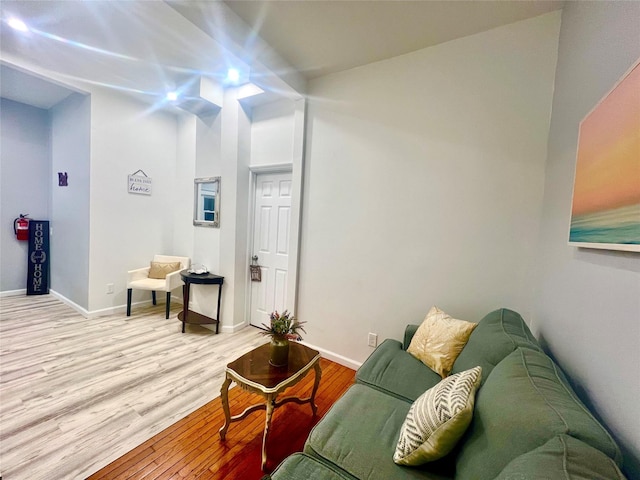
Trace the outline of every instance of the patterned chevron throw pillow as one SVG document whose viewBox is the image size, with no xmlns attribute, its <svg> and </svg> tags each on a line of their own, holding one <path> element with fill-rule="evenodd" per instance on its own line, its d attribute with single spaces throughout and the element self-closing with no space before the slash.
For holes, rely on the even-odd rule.
<svg viewBox="0 0 640 480">
<path fill-rule="evenodd" d="M 452 375 L 444 379 L 420 396 L 412 405 L 402 426 L 394 457 L 395 464 L 415 466 L 439 459 L 449 453 L 460 439 L 471 422 L 475 400 L 475 393 L 481 381 L 482 368 L 478 366 L 469 370 Z"/>
</svg>

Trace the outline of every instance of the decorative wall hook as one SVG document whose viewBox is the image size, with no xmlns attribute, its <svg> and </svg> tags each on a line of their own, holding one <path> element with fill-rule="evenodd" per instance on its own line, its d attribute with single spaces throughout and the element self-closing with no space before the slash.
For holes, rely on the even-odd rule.
<svg viewBox="0 0 640 480">
<path fill-rule="evenodd" d="M 68 186 L 68 176 L 67 172 L 58 172 L 58 185 L 61 186 Z"/>
</svg>

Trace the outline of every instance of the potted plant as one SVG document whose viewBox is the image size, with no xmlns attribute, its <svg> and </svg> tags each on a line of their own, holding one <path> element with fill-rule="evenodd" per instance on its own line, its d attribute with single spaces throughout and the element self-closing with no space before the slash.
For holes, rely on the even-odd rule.
<svg viewBox="0 0 640 480">
<path fill-rule="evenodd" d="M 300 341 L 302 338 L 298 332 L 301 331 L 306 333 L 303 326 L 304 322 L 299 321 L 287 310 L 281 313 L 275 311 L 270 314 L 270 325 L 262 324 L 264 328 L 262 333 L 267 336 L 271 337 L 271 353 L 269 363 L 276 367 L 286 366 L 288 362 L 289 344 L 290 340 Z"/>
</svg>

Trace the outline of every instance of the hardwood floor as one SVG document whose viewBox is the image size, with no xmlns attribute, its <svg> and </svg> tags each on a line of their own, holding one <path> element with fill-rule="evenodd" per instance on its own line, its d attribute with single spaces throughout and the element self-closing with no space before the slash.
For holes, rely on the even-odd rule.
<svg viewBox="0 0 640 480">
<path fill-rule="evenodd" d="M 247 328 L 237 333 L 216 335 L 201 327 L 188 325 L 186 334 L 180 334 L 181 324 L 175 318 L 181 305 L 176 305 L 169 320 L 164 318 L 164 303 L 155 307 L 135 308 L 130 318 L 123 314 L 86 319 L 50 295 L 5 297 L 0 298 L 0 474 L 3 480 L 83 479 L 219 396 L 225 364 L 267 340 L 256 329 Z"/>
<path fill-rule="evenodd" d="M 216 335 L 200 326 L 188 326 L 185 334 L 180 333 L 181 325 L 175 318 L 181 305 L 172 308 L 171 320 L 164 319 L 164 305 L 134 309 L 130 318 L 123 314 L 86 319 L 52 296 L 0 297 L 0 478 L 5 480 L 72 479 L 107 479 L 144 478 L 148 479 L 193 478 L 257 479 L 261 477 L 260 458 L 264 412 L 257 412 L 230 426 L 225 443 L 220 441 L 218 431 L 224 420 L 219 397 L 225 364 L 267 340 L 256 329 L 247 328 L 237 333 Z M 314 418 L 308 405 L 288 404 L 276 410 L 268 443 L 269 467 L 274 468 L 288 454 L 301 449 L 310 430 L 331 405 L 353 383 L 354 371 L 322 359 L 323 376 L 317 395 L 318 416 Z M 231 409 L 234 414 L 262 398 L 234 387 L 230 392 Z M 288 392 L 301 395 L 311 390 L 313 378 L 312 373 Z"/>
<path fill-rule="evenodd" d="M 231 424 L 224 443 L 219 439 L 218 430 L 224 423 L 224 415 L 219 397 L 199 409 L 139 446 L 90 477 L 89 480 L 106 480 L 137 479 L 158 480 L 183 478 L 196 479 L 257 480 L 263 476 L 260 466 L 263 427 L 265 415 L 264 411 L 255 412 L 240 422 Z M 323 372 L 320 387 L 317 394 L 318 415 L 314 418 L 308 405 L 287 404 L 275 410 L 267 446 L 268 460 L 267 468 L 270 472 L 289 454 L 301 450 L 310 431 L 340 395 L 353 383 L 355 371 L 322 358 L 321 367 Z M 263 397 L 235 388 L 231 389 L 229 396 L 232 414 L 237 414 L 250 405 L 264 401 Z M 305 379 L 287 391 L 285 395 L 308 396 L 312 390 L 314 375 L 312 371 Z"/>
</svg>

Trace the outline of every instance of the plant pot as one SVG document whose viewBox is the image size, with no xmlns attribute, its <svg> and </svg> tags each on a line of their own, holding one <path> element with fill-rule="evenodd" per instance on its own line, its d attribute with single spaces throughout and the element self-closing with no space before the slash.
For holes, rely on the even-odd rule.
<svg viewBox="0 0 640 480">
<path fill-rule="evenodd" d="M 271 340 L 270 357 L 269 362 L 272 366 L 277 367 L 282 367 L 288 365 L 289 345 L 289 340 L 284 337 L 279 337 L 274 336 Z"/>
</svg>

